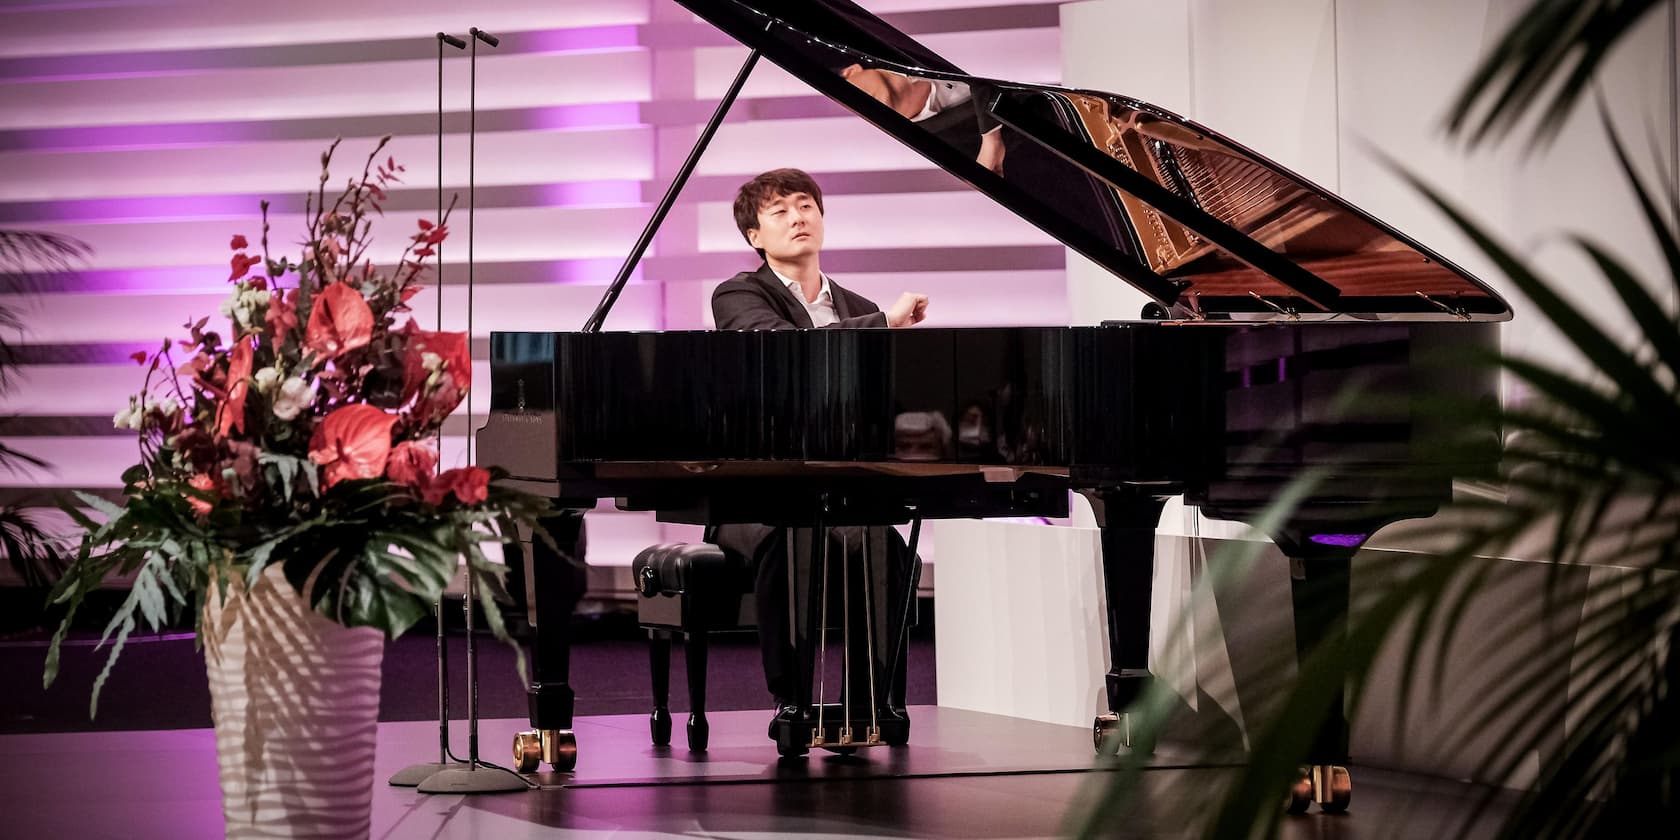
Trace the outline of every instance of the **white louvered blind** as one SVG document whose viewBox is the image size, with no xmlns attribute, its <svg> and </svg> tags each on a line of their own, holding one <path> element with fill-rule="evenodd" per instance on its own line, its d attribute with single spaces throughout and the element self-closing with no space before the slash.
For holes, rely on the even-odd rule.
<svg viewBox="0 0 1680 840">
<path fill-rule="evenodd" d="M 592 309 L 746 51 L 672 3 L 656 0 L 514 0 L 471 9 L 441 0 L 295 1 L 265 4 L 184 2 L 10 5 L 0 9 L 0 228 L 48 230 L 84 239 L 94 254 L 79 270 L 28 285 L 7 275 L 2 300 L 24 317 L 14 384 L 0 399 L 6 443 L 52 462 L 51 470 L 0 475 L 0 492 L 11 498 L 50 489 L 113 490 L 136 454 L 132 438 L 109 422 L 142 377 L 127 355 L 183 333 L 182 322 L 215 313 L 224 293 L 229 235 L 259 233 L 258 201 L 270 199 L 275 242 L 300 239 L 304 192 L 314 185 L 320 150 L 342 135 L 336 172 L 345 178 L 381 134 L 408 173 L 375 231 L 393 251 L 416 217 L 432 215 L 437 183 L 435 32 L 478 26 L 503 38 L 501 48 L 478 50 L 476 176 L 473 427 L 481 425 L 487 398 L 486 341 L 491 330 L 576 330 Z M 830 196 L 825 269 L 877 300 L 912 288 L 931 294 L 936 325 L 1066 323 L 1062 247 L 772 66 L 762 64 L 607 323 L 609 330 L 706 328 L 710 287 L 757 262 L 734 230 L 727 205 L 739 183 L 763 169 L 795 165 L 814 173 Z M 974 73 L 1054 83 L 1059 72 L 1056 2 L 865 1 L 866 5 Z M 452 49 L 446 57 L 444 189 L 467 200 L 468 59 Z M 644 515 L 615 514 L 596 527 L 592 562 L 622 563 L 661 533 Z M 444 327 L 465 328 L 466 218 L 459 210 L 444 252 Z M 463 405 L 445 440 L 445 466 L 463 463 L 469 418 Z M 433 319 L 437 300 L 430 291 L 412 303 L 424 322 Z"/>
</svg>

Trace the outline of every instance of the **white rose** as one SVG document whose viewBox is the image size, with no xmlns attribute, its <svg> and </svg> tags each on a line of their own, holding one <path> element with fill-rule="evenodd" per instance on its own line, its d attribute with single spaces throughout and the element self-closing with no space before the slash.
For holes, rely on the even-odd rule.
<svg viewBox="0 0 1680 840">
<path fill-rule="evenodd" d="M 141 426 L 142 410 L 139 405 L 137 398 L 131 396 L 127 407 L 114 415 L 113 419 L 114 427 L 120 429 L 128 429 L 139 430 Z"/>
<path fill-rule="evenodd" d="M 287 379 L 280 387 L 272 409 L 275 416 L 282 420 L 289 421 L 295 418 L 312 403 L 315 395 L 315 384 L 295 376 Z"/>
<path fill-rule="evenodd" d="M 280 372 L 277 368 L 269 367 L 257 371 L 254 376 L 257 392 L 263 394 L 269 394 L 280 381 Z"/>
</svg>

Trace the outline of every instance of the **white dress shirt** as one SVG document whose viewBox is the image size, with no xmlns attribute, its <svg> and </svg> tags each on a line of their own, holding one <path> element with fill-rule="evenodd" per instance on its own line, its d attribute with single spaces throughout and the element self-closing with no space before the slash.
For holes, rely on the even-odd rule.
<svg viewBox="0 0 1680 840">
<path fill-rule="evenodd" d="M 776 277 L 784 283 L 805 308 L 814 327 L 820 328 L 837 323 L 839 319 L 833 301 L 833 297 L 828 277 L 823 273 L 821 288 L 815 302 L 807 301 L 799 283 L 772 269 Z"/>
</svg>

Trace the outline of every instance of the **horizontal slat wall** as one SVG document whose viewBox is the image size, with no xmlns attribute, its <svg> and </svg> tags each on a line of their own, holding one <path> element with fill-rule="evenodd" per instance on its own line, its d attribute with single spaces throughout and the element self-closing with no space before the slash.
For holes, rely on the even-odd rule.
<svg viewBox="0 0 1680 840">
<path fill-rule="evenodd" d="M 126 355 L 182 333 L 183 322 L 215 313 L 226 289 L 227 238 L 259 233 L 258 201 L 270 200 L 273 249 L 295 249 L 321 149 L 342 136 L 334 180 L 348 178 L 381 134 L 407 172 L 376 228 L 375 261 L 392 261 L 418 217 L 432 215 L 437 184 L 435 32 L 479 26 L 503 38 L 501 49 L 481 48 L 477 68 L 473 319 L 475 383 L 471 417 L 464 405 L 446 428 L 445 463 L 466 463 L 467 430 L 482 424 L 487 389 L 486 340 L 492 330 L 574 330 L 592 309 L 746 52 L 739 45 L 665 0 L 515 0 L 470 10 L 436 0 L 353 3 L 295 0 L 284 4 L 118 3 L 71 8 L 42 4 L 0 8 L 0 228 L 58 231 L 89 242 L 94 254 L 73 273 L 44 277 L 5 276 L 0 300 L 26 321 L 11 389 L 0 396 L 0 414 L 17 416 L 0 430 L 6 443 L 51 461 L 50 470 L 0 474 L 0 494 L 8 498 L 73 487 L 110 493 L 135 454 L 132 438 L 109 424 L 143 376 Z M 1063 251 L 1056 243 L 774 67 L 761 64 L 610 318 L 609 329 L 689 329 L 710 327 L 709 294 L 716 282 L 757 264 L 730 220 L 729 203 L 738 184 L 763 169 L 796 165 L 816 174 L 828 193 L 829 239 L 823 267 L 840 281 L 879 301 L 908 289 L 929 293 L 937 325 L 1051 324 L 1067 322 Z M 1054 83 L 1060 66 L 1055 3 L 988 0 L 881 0 L 863 3 L 968 69 L 987 76 Z M 447 56 L 443 187 L 461 201 L 443 254 L 445 327 L 465 329 L 468 59 Z M 641 544 L 688 533 L 604 508 L 595 518 L 591 562 L 624 564 Z M 430 288 L 413 305 L 429 326 L 438 300 Z"/>
</svg>

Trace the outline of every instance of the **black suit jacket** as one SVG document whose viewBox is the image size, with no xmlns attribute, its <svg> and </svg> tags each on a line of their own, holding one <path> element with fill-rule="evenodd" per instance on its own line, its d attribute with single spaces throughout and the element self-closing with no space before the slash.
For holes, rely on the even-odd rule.
<svg viewBox="0 0 1680 840">
<path fill-rule="evenodd" d="M 712 297 L 712 306 L 717 330 L 765 330 L 814 327 L 801 299 L 772 272 L 766 262 L 757 271 L 740 273 L 716 287 Z M 886 318 L 877 305 L 862 296 L 842 288 L 830 278 L 829 284 L 839 322 L 831 326 L 853 328 L 888 327 Z"/>
</svg>

